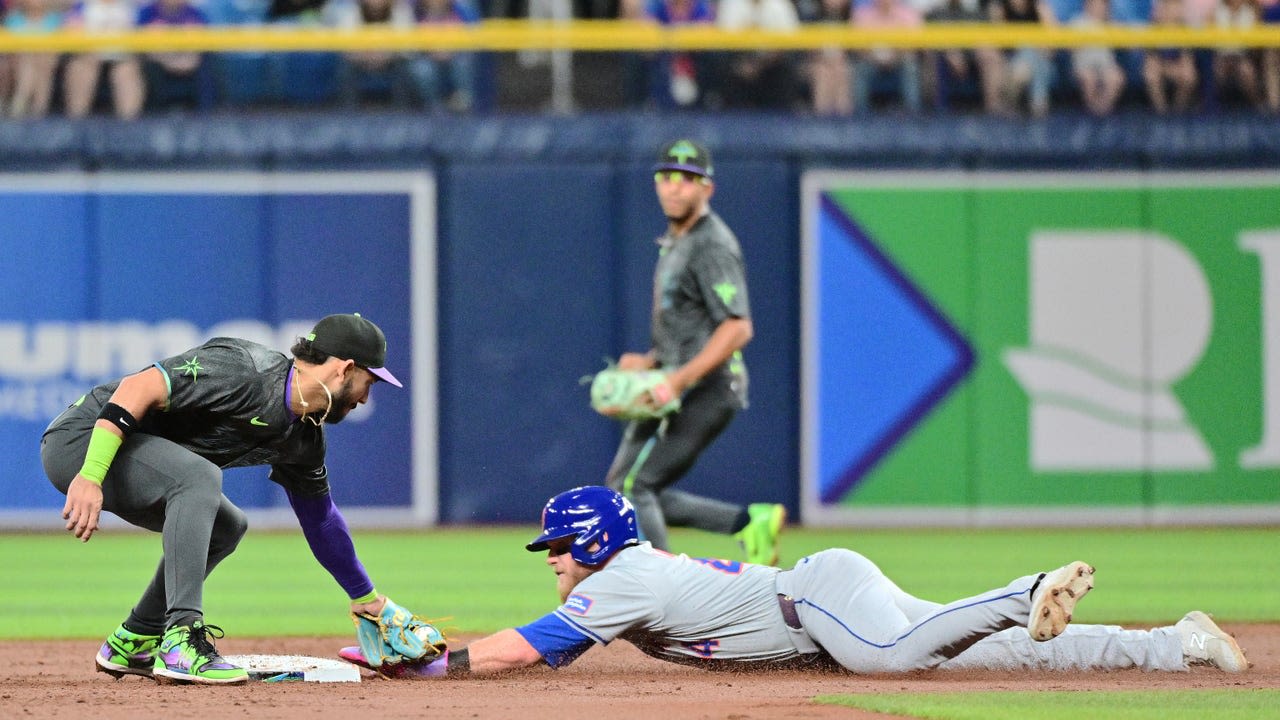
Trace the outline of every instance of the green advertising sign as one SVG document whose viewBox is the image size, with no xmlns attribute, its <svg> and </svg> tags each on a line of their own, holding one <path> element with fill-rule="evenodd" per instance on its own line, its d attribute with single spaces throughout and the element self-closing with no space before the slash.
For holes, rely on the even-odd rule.
<svg viewBox="0 0 1280 720">
<path fill-rule="evenodd" d="M 1017 521 L 1048 512 L 1065 520 L 1264 522 L 1280 518 L 1280 179 L 1250 174 L 811 174 L 804 179 L 805 292 L 803 490 L 806 515 L 820 522 L 872 513 L 900 520 Z"/>
</svg>

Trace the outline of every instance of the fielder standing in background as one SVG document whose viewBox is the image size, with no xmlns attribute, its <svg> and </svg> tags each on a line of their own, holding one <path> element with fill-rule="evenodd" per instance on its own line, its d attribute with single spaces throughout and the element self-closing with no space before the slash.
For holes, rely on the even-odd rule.
<svg viewBox="0 0 1280 720">
<path fill-rule="evenodd" d="M 1185 671 L 1189 665 L 1210 665 L 1227 672 L 1243 672 L 1249 666 L 1238 644 L 1201 611 L 1190 612 L 1174 626 L 1129 631 L 1116 626 L 1069 625 L 1075 605 L 1093 586 L 1094 568 L 1078 560 L 1048 573 L 1034 573 L 977 596 L 940 604 L 906 594 L 868 558 L 847 549 L 829 549 L 804 557 L 790 570 L 731 561 L 673 556 L 637 540 L 635 511 L 624 497 L 604 487 L 587 485 L 551 497 L 542 511 L 542 532 L 525 547 L 532 552 L 547 551 L 546 564 L 554 571 L 562 605 L 536 621 L 483 638 L 430 662 L 403 663 L 380 670 L 388 678 L 417 678 L 490 674 L 544 663 L 555 669 L 569 664 L 593 646 L 622 638 L 654 658 L 706 669 L 844 669 L 857 673 L 906 672 L 936 668 L 1006 670 L 1106 670 L 1136 668 L 1151 671 Z M 346 647 L 338 654 L 349 661 L 369 668 L 359 647 Z"/>
<path fill-rule="evenodd" d="M 97 668 L 118 678 L 125 674 L 150 676 L 161 682 L 235 684 L 247 681 L 247 671 L 222 660 L 211 641 L 223 632 L 203 619 L 202 596 L 205 577 L 234 550 L 248 528 L 245 514 L 222 493 L 222 468 L 271 465 L 270 479 L 283 486 L 315 558 L 349 594 L 353 616 L 405 623 L 411 614 L 378 593 L 357 556 L 348 527 L 329 494 L 324 423 L 335 424 L 368 399 L 371 387 L 380 381 L 403 387 L 385 365 L 387 341 L 377 325 L 357 315 L 330 315 L 291 348 L 292 357 L 245 339 L 219 338 L 92 390 L 57 417 L 46 430 L 40 443 L 43 466 L 52 484 L 67 497 L 62 514 L 68 530 L 86 543 L 98 529 L 100 512 L 106 510 L 137 526 L 162 534 L 163 555 L 155 576 L 126 620 L 109 636 L 96 657 Z"/>
<path fill-rule="evenodd" d="M 634 503 L 643 537 L 659 549 L 668 549 L 667 525 L 734 535 L 741 542 L 750 563 L 776 564 L 778 536 L 786 517 L 784 505 L 757 503 L 745 507 L 680 491 L 672 487 L 747 403 L 747 371 L 741 351 L 753 336 L 744 264 L 737 237 L 708 204 L 714 191 L 713 166 L 707 148 L 686 139 L 666 144 L 654 169 L 656 194 L 668 223 L 666 233 L 658 239 L 659 253 L 654 279 L 650 350 L 646 353 L 624 353 L 617 362 L 620 370 L 660 369 L 666 373 L 665 386 L 655 390 L 654 402 L 660 405 L 672 397 L 682 400 L 679 412 L 664 418 L 630 422 L 606 478 L 606 485 L 627 495 Z"/>
</svg>

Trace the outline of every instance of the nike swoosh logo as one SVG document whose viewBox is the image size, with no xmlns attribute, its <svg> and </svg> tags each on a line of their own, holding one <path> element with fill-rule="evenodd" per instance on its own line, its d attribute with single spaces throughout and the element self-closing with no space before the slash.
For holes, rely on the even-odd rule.
<svg viewBox="0 0 1280 720">
<path fill-rule="evenodd" d="M 250 424 L 257 426 L 268 426 L 268 423 L 261 421 L 257 415 L 250 419 Z"/>
</svg>

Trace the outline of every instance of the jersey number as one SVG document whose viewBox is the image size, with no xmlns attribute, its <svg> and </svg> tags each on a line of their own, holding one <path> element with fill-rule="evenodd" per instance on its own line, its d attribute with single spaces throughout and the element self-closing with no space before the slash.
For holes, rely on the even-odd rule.
<svg viewBox="0 0 1280 720">
<path fill-rule="evenodd" d="M 710 658 L 719 645 L 719 640 L 705 640 L 695 643 L 690 643 L 686 644 L 687 648 L 701 657 L 706 658 Z"/>
<path fill-rule="evenodd" d="M 692 558 L 694 561 L 721 572 L 732 575 L 737 575 L 742 572 L 744 563 L 740 561 L 723 559 L 709 558 Z"/>
</svg>

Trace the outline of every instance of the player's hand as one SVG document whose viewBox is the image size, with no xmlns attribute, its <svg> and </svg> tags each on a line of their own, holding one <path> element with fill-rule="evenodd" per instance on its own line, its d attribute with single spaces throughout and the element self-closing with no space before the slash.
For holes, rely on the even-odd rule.
<svg viewBox="0 0 1280 720">
<path fill-rule="evenodd" d="M 651 369 L 654 365 L 652 358 L 648 354 L 636 353 L 623 353 L 619 359 L 617 365 L 618 369 L 627 371 L 644 370 Z"/>
<path fill-rule="evenodd" d="M 63 519 L 67 520 L 65 528 L 84 542 L 88 542 L 94 532 L 99 529 L 99 520 L 103 502 L 102 487 L 77 474 L 68 489 L 67 496 L 62 513 Z"/>
<path fill-rule="evenodd" d="M 360 603 L 352 602 L 350 608 L 352 613 L 358 614 L 365 613 L 376 616 L 380 615 L 387 601 L 386 595 L 379 595 L 375 600 L 365 603 Z"/>
<path fill-rule="evenodd" d="M 650 408 L 656 410 L 667 404 L 674 398 L 678 396 L 678 392 L 674 388 L 674 384 L 669 380 L 655 385 L 644 393 L 641 401 Z"/>
</svg>

